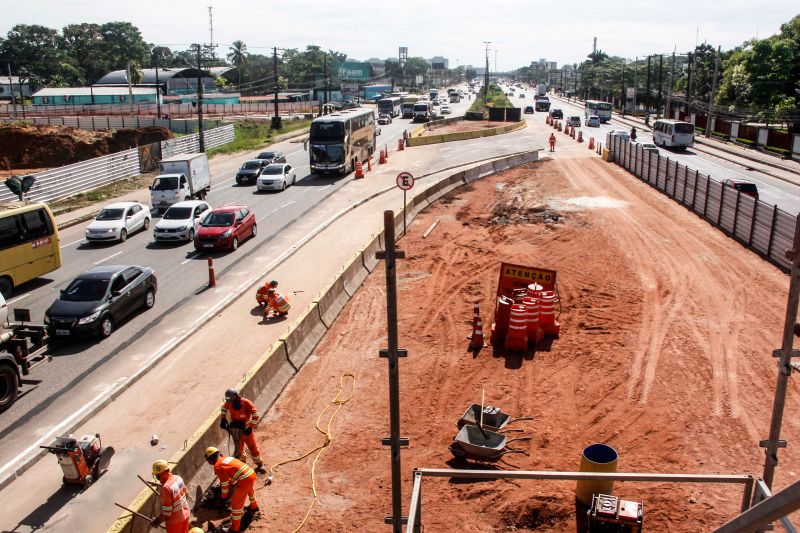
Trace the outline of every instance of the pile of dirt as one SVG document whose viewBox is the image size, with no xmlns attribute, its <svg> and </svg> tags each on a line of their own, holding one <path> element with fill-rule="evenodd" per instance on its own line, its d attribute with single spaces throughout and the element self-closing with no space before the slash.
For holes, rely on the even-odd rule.
<svg viewBox="0 0 800 533">
<path fill-rule="evenodd" d="M 139 129 L 132 129 L 88 131 L 70 127 L 26 124 L 0 124 L 0 170 L 52 168 L 78 162 L 142 145 L 161 141 L 173 137 L 171 130 L 158 126 L 151 126 Z"/>
</svg>

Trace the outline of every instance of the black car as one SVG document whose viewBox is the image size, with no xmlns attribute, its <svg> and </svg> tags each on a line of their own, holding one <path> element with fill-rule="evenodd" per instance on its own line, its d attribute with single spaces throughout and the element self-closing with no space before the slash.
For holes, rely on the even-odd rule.
<svg viewBox="0 0 800 533">
<path fill-rule="evenodd" d="M 534 107 L 530 105 L 529 105 L 525 107 L 524 112 L 526 114 L 533 114 L 534 112 Z"/>
<path fill-rule="evenodd" d="M 564 120 L 563 119 L 563 111 L 557 108 L 550 111 L 550 117 L 554 119 Z"/>
<path fill-rule="evenodd" d="M 286 158 L 284 154 L 280 151 L 266 151 L 260 153 L 255 159 L 261 160 L 265 160 L 266 164 L 279 163 L 287 163 Z"/>
<path fill-rule="evenodd" d="M 45 322 L 52 337 L 61 338 L 96 335 L 105 338 L 112 334 L 115 324 L 140 307 L 152 308 L 155 303 L 155 296 L 157 289 L 157 279 L 152 268 L 127 265 L 116 266 L 100 266 L 90 269 L 76 277 L 61 293 L 59 297 L 45 312 Z"/>
<path fill-rule="evenodd" d="M 245 162 L 237 172 L 236 177 L 236 183 L 239 185 L 243 185 L 247 183 L 255 183 L 264 167 L 268 165 L 269 161 L 265 159 L 253 159 Z"/>
</svg>

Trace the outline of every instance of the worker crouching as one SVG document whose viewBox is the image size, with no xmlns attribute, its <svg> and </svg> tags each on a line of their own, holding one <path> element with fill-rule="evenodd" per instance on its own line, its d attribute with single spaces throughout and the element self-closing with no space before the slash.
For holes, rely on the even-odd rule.
<svg viewBox="0 0 800 533">
<path fill-rule="evenodd" d="M 236 390 L 231 388 L 225 391 L 225 399 L 220 411 L 221 415 L 220 427 L 228 432 L 234 440 L 235 446 L 234 455 L 241 461 L 246 461 L 245 445 L 247 446 L 257 470 L 262 471 L 263 463 L 255 436 L 254 430 L 260 420 L 260 416 L 254 404 L 249 400 L 241 396 Z"/>
<path fill-rule="evenodd" d="M 191 512 L 188 501 L 188 490 L 182 478 L 171 473 L 171 468 L 166 460 L 158 460 L 152 464 L 152 473 L 154 477 L 161 485 L 159 493 L 160 499 L 160 515 L 153 519 L 153 524 L 165 523 L 167 533 L 188 533 Z"/>
<path fill-rule="evenodd" d="M 270 310 L 272 310 L 275 315 L 285 317 L 288 313 L 291 307 L 286 297 L 280 293 L 274 288 L 267 289 L 267 300 L 266 305 L 264 308 L 264 318 L 268 316 Z"/>
<path fill-rule="evenodd" d="M 245 500 L 249 498 L 248 510 L 254 513 L 258 512 L 259 508 L 254 495 L 254 486 L 256 479 L 256 472 L 245 463 L 233 457 L 224 457 L 217 448 L 210 447 L 205 450 L 205 456 L 208 463 L 213 466 L 215 475 L 219 478 L 221 487 L 221 498 L 226 501 L 230 494 L 231 504 L 231 532 L 241 532 L 241 522 L 244 515 L 244 508 Z"/>
</svg>

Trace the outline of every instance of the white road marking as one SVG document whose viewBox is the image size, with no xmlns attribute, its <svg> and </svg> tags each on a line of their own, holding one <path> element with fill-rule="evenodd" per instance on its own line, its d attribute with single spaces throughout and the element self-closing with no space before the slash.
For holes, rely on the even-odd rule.
<svg viewBox="0 0 800 533">
<path fill-rule="evenodd" d="M 83 238 L 76 241 L 62 245 L 60 248 L 63 249 L 69 246 L 82 242 L 84 240 Z"/>
<path fill-rule="evenodd" d="M 26 294 L 25 294 L 7 301 L 7 305 L 10 305 L 23 299 L 31 295 L 28 293 Z"/>
<path fill-rule="evenodd" d="M 110 259 L 123 253 L 124 252 L 120 251 L 118 252 L 98 261 L 93 264 L 96 265 L 97 265 L 106 261 L 109 259 Z"/>
<path fill-rule="evenodd" d="M 266 213 L 260 217 L 258 217 L 258 220 L 261 220 L 266 217 L 278 211 L 283 208 L 295 203 L 295 201 L 291 201 L 287 203 Z"/>
<path fill-rule="evenodd" d="M 192 260 L 200 254 L 198 253 L 200 252 L 196 251 L 191 254 L 191 255 L 187 257 L 188 258 L 179 264 L 183 265 Z"/>
<path fill-rule="evenodd" d="M 283 208 L 295 203 L 295 201 L 291 201 L 287 203 L 282 205 L 282 206 L 279 207 L 282 208 Z"/>
<path fill-rule="evenodd" d="M 321 191 L 322 191 L 332 186 L 332 185 L 328 184 L 330 185 L 327 185 L 316 190 Z"/>
</svg>

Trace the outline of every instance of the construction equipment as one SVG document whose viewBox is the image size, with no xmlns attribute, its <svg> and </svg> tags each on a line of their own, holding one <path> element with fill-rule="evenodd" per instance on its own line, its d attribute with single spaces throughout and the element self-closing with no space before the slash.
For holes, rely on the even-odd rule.
<svg viewBox="0 0 800 533">
<path fill-rule="evenodd" d="M 512 418 L 511 415 L 504 413 L 499 407 L 487 406 L 482 406 L 478 404 L 471 404 L 456 425 L 460 428 L 466 425 L 476 426 L 480 423 L 480 419 L 483 418 L 483 428 L 492 431 L 499 432 L 504 429 L 507 425 L 518 421 L 529 420 L 533 420 L 533 417 L 526 417 Z M 511 431 L 523 431 L 521 430 L 508 430 Z"/>
<path fill-rule="evenodd" d="M 591 508 L 587 511 L 588 533 L 641 533 L 643 520 L 643 503 L 623 500 L 611 495 L 601 494 L 594 494 Z"/>
<path fill-rule="evenodd" d="M 71 434 L 57 437 L 54 443 L 48 446 L 39 446 L 56 456 L 63 472 L 63 484 L 73 484 L 88 487 L 106 470 L 115 451 L 113 447 L 109 446 L 103 447 L 99 434 L 82 436 L 80 440 L 75 439 Z"/>
<path fill-rule="evenodd" d="M 518 441 L 531 440 L 531 437 L 520 437 L 512 439 L 508 439 L 501 433 L 483 429 L 479 426 L 473 425 L 464 425 L 460 430 L 448 448 L 456 458 L 473 460 L 477 462 L 494 462 L 509 454 L 528 454 L 524 450 L 512 449 L 506 446 L 512 442 Z"/>
<path fill-rule="evenodd" d="M 10 408 L 16 401 L 23 376 L 28 376 L 38 365 L 52 360 L 52 356 L 47 353 L 49 338 L 46 325 L 30 324 L 30 310 L 17 308 L 13 310 L 14 322 L 10 323 L 7 331 L 0 332 L 0 413 Z"/>
</svg>

